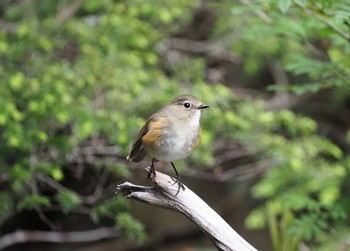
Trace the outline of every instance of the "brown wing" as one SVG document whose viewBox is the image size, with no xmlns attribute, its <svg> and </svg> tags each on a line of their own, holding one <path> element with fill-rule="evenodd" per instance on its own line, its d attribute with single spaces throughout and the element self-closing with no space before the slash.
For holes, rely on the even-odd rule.
<svg viewBox="0 0 350 251">
<path fill-rule="evenodd" d="M 152 147 L 159 140 L 162 135 L 162 133 L 161 132 L 166 120 L 166 117 L 161 115 L 158 113 L 152 116 L 146 123 L 140 131 L 138 137 L 136 141 L 132 146 L 131 153 L 127 156 L 127 160 L 132 161 L 137 163 L 144 159 L 144 158 L 147 154 L 145 150 L 144 149 L 144 144 L 149 147 Z"/>
<path fill-rule="evenodd" d="M 142 128 L 139 133 L 137 139 L 133 145 L 132 146 L 131 152 L 129 154 L 126 158 L 127 160 L 132 161 L 137 163 L 143 160 L 147 153 L 146 153 L 142 144 L 142 139 L 144 135 L 148 132 L 148 121 Z"/>
</svg>

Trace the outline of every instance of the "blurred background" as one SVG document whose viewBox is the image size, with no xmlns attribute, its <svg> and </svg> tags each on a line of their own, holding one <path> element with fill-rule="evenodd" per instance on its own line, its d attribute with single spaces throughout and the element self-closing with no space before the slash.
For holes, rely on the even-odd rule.
<svg viewBox="0 0 350 251">
<path fill-rule="evenodd" d="M 211 107 L 202 114 L 202 144 L 187 160 L 176 162 L 182 181 L 219 213 L 238 233 L 259 250 L 289 251 L 294 250 L 350 250 L 350 154 L 350 3 L 346 0 L 235 0 L 231 1 L 163 0 L 62 0 L 52 1 L 30 0 L 1 0 L 0 6 L 0 250 L 64 250 L 81 251 L 116 250 L 127 251 L 164 250 L 203 251 L 216 250 L 197 226 L 178 213 L 127 200 L 115 193 L 117 185 L 127 181 L 143 185 L 151 185 L 144 170 L 150 163 L 150 158 L 138 164 L 126 162 L 125 158 L 139 130 L 149 116 L 167 101 L 182 93 L 192 93 Z M 158 162 L 156 169 L 174 176 L 170 164 Z"/>
</svg>

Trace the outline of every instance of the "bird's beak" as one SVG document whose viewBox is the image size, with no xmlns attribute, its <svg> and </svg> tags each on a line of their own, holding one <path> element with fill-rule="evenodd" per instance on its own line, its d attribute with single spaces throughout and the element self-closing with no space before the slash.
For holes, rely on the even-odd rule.
<svg viewBox="0 0 350 251">
<path fill-rule="evenodd" d="M 209 105 L 201 105 L 196 108 L 199 110 L 209 108 Z"/>
</svg>

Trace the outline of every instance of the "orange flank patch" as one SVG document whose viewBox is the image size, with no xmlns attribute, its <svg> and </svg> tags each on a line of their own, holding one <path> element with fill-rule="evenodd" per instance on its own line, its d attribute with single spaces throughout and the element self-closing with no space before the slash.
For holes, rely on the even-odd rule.
<svg viewBox="0 0 350 251">
<path fill-rule="evenodd" d="M 193 150 L 197 148 L 201 141 L 201 129 L 199 128 L 198 136 L 196 140 L 193 142 L 192 147 Z"/>
<path fill-rule="evenodd" d="M 156 144 L 156 142 L 160 139 L 161 135 L 161 131 L 164 124 L 165 118 L 158 118 L 154 120 L 152 119 L 148 122 L 147 129 L 147 133 L 143 136 L 142 140 L 143 144 L 148 146 L 151 147 Z"/>
</svg>

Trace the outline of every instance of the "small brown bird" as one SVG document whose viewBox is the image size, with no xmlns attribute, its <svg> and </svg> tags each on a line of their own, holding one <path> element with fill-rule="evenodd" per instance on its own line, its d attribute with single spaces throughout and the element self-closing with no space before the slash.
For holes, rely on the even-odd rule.
<svg viewBox="0 0 350 251">
<path fill-rule="evenodd" d="M 207 105 L 203 105 L 197 97 L 187 94 L 178 96 L 166 104 L 159 110 L 152 115 L 140 131 L 136 141 L 132 146 L 131 153 L 127 156 L 127 160 L 132 161 L 137 163 L 144 159 L 147 154 L 152 157 L 151 170 L 150 168 L 149 177 L 152 173 L 155 176 L 154 162 L 159 160 L 162 161 L 170 162 L 176 174 L 176 179 L 179 184 L 179 190 L 181 185 L 180 178 L 173 161 L 183 159 L 190 155 L 200 142 L 201 136 L 200 122 L 201 110 L 210 107 Z"/>
</svg>

